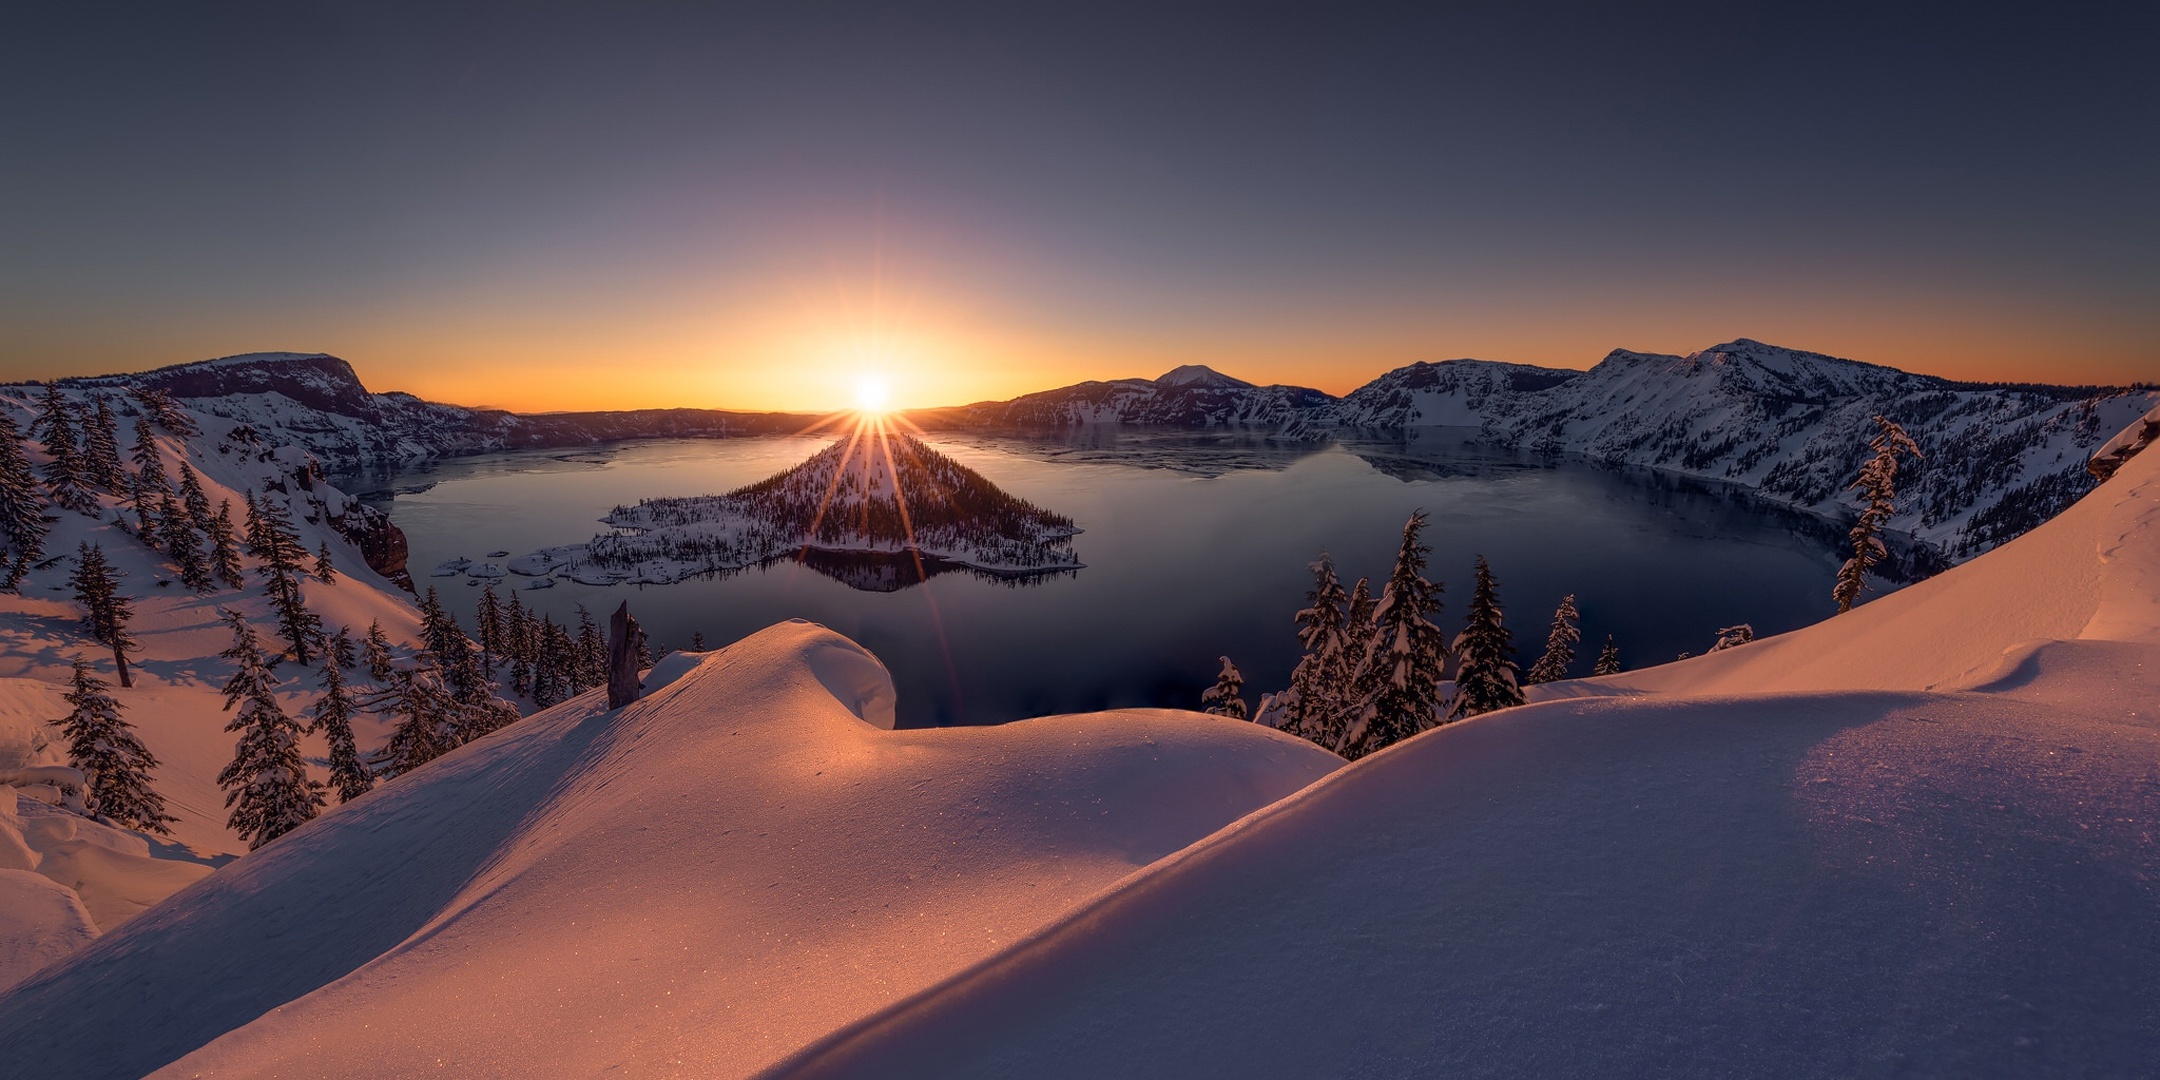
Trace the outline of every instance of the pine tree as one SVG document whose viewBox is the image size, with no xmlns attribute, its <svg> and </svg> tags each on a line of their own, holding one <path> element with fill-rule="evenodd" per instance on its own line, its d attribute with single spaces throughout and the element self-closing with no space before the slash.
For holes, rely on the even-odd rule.
<svg viewBox="0 0 2160 1080">
<path fill-rule="evenodd" d="M 1484 557 L 1476 559 L 1475 587 L 1464 632 L 1455 640 L 1455 650 L 1460 662 L 1456 679 L 1456 693 L 1448 714 L 1450 721 L 1523 704 L 1511 635 L 1503 623 L 1501 606 L 1497 598 L 1497 584 Z"/>
<path fill-rule="evenodd" d="M 1869 444 L 1876 453 L 1847 488 L 1860 491 L 1868 502 L 1849 534 L 1854 554 L 1840 569 L 1833 592 L 1840 614 L 1848 612 L 1857 601 L 1864 588 L 1866 575 L 1887 553 L 1880 533 L 1894 513 L 1895 489 L 1899 455 L 1909 455 L 1918 461 L 1922 456 L 1916 444 L 1899 425 L 1881 416 L 1875 416 L 1879 431 Z"/>
<path fill-rule="evenodd" d="M 492 676 L 503 649 L 503 609 L 492 583 L 485 585 L 476 607 L 476 630 L 481 653 L 482 666 L 487 675 Z"/>
<path fill-rule="evenodd" d="M 1564 597 L 1554 615 L 1545 650 L 1523 679 L 1525 685 L 1556 681 L 1569 678 L 1569 670 L 1575 658 L 1575 647 L 1582 638 L 1577 623 L 1580 616 L 1575 606 L 1575 594 L 1569 594 Z"/>
<path fill-rule="evenodd" d="M 693 631 L 690 651 L 700 653 L 709 651 L 705 638 L 702 631 Z"/>
<path fill-rule="evenodd" d="M 337 578 L 330 550 L 326 541 L 322 541 L 319 546 L 313 569 L 313 573 L 317 580 L 326 584 L 334 582 Z"/>
<path fill-rule="evenodd" d="M 1427 517 L 1421 509 L 1407 520 L 1396 564 L 1372 612 L 1373 630 L 1363 658 L 1363 671 L 1353 682 L 1364 690 L 1358 714 L 1345 731 L 1343 756 L 1354 759 L 1380 750 L 1437 723 L 1443 701 L 1439 687 L 1449 655 L 1444 634 L 1429 620 L 1440 611 L 1443 586 L 1425 578 L 1423 573 L 1430 550 L 1419 538 Z"/>
<path fill-rule="evenodd" d="M 183 504 L 191 522 L 197 530 L 207 533 L 211 530 L 212 515 L 205 490 L 201 484 L 199 476 L 187 461 L 182 460 L 179 465 L 180 480 L 179 489 Z"/>
<path fill-rule="evenodd" d="M 1347 600 L 1329 555 L 1324 552 L 1310 567 L 1316 580 L 1307 597 L 1307 606 L 1293 616 L 1304 652 L 1293 672 L 1288 689 L 1275 700 L 1280 717 L 1275 724 L 1280 730 L 1306 738 L 1324 746 L 1333 746 L 1339 739 L 1349 676 L 1345 630 Z"/>
<path fill-rule="evenodd" d="M 217 574 L 230 588 L 239 589 L 245 584 L 238 547 L 231 518 L 229 501 L 224 499 L 206 531 L 210 542 L 211 563 Z"/>
<path fill-rule="evenodd" d="M 354 649 L 347 630 L 341 627 L 325 642 L 323 662 L 317 678 L 323 694 L 310 709 L 310 730 L 324 734 L 329 747 L 330 787 L 336 791 L 339 803 L 348 802 L 371 790 L 375 777 L 359 755 L 351 722 L 356 703 L 346 684 L 343 672 L 354 665 Z"/>
<path fill-rule="evenodd" d="M 1247 706 L 1241 695 L 1244 678 L 1226 655 L 1220 658 L 1222 665 L 1216 683 L 1202 694 L 1203 712 L 1238 720 L 1246 720 L 1249 716 Z"/>
<path fill-rule="evenodd" d="M 310 662 L 310 651 L 322 640 L 321 620 L 307 608 L 301 578 L 305 549 L 277 504 L 266 499 L 255 503 L 255 527 L 258 533 L 253 553 L 263 560 L 257 572 L 264 582 L 279 628 L 296 662 L 305 665 Z"/>
<path fill-rule="evenodd" d="M 145 417 L 138 417 L 134 425 L 135 439 L 130 457 L 136 467 L 134 491 L 155 495 L 167 492 L 171 489 L 164 473 L 162 453 L 149 423 Z"/>
<path fill-rule="evenodd" d="M 32 433 L 40 439 L 50 459 L 43 468 L 43 473 L 54 504 L 93 517 L 99 513 L 99 505 L 91 491 L 87 468 L 78 444 L 77 424 L 73 408 L 55 384 L 48 384 Z"/>
<path fill-rule="evenodd" d="M 387 685 L 395 671 L 390 650 L 390 643 L 378 619 L 371 622 L 362 651 L 362 657 L 371 678 L 379 685 Z"/>
<path fill-rule="evenodd" d="M 232 810 L 227 825 L 247 840 L 252 851 L 313 819 L 324 805 L 323 786 L 309 776 L 300 744 L 303 727 L 285 714 L 275 697 L 275 683 L 253 629 L 237 610 L 222 613 L 234 633 L 234 644 L 220 655 L 233 662 L 236 669 L 223 688 L 227 711 L 238 709 L 225 730 L 240 733 L 233 761 L 218 775 L 218 782 L 227 792 L 225 805 Z"/>
<path fill-rule="evenodd" d="M 377 774 L 388 779 L 404 775 L 456 748 L 459 742 L 457 706 L 437 672 L 433 656 L 424 650 L 415 656 L 412 668 L 395 672 L 389 689 L 371 704 L 377 711 L 388 712 L 400 718 L 374 763 Z"/>
<path fill-rule="evenodd" d="M 116 419 L 104 395 L 93 395 L 91 414 L 84 427 L 83 458 L 89 483 L 116 495 L 122 494 L 128 483 L 119 448 L 119 436 Z"/>
<path fill-rule="evenodd" d="M 1754 633 L 1750 624 L 1743 624 L 1722 628 L 1718 632 L 1718 640 L 1708 651 L 1712 652 L 1721 651 L 1754 641 Z"/>
<path fill-rule="evenodd" d="M 141 474 L 137 474 L 131 481 L 129 500 L 137 515 L 136 534 L 149 546 L 156 548 L 163 524 L 158 512 L 161 493 L 155 489 L 153 483 Z"/>
<path fill-rule="evenodd" d="M 210 592 L 215 588 L 211 567 L 200 546 L 193 526 L 176 500 L 169 493 L 162 498 L 160 508 L 162 537 L 182 582 L 191 590 L 200 593 Z"/>
<path fill-rule="evenodd" d="M 200 434 L 199 428 L 186 414 L 175 405 L 171 397 L 164 390 L 136 388 L 130 392 L 142 408 L 161 428 L 178 437 L 187 438 Z"/>
<path fill-rule="evenodd" d="M 576 649 L 579 672 L 578 684 L 587 687 L 598 686 L 606 683 L 607 655 L 606 636 L 589 612 L 581 603 L 577 608 L 580 623 Z"/>
<path fill-rule="evenodd" d="M 242 524 L 241 541 L 248 555 L 261 559 L 265 557 L 265 551 L 269 543 L 264 527 L 263 505 L 252 488 L 244 492 L 244 516 Z"/>
<path fill-rule="evenodd" d="M 475 651 L 453 615 L 447 612 L 434 588 L 430 587 L 420 607 L 422 644 L 436 660 L 443 680 L 455 698 L 465 704 L 485 698 L 486 684 Z"/>
<path fill-rule="evenodd" d="M 44 499 L 28 458 L 23 450 L 21 434 L 11 414 L 5 409 L 0 409 L 0 538 L 5 540 L 10 552 L 4 581 L 0 585 L 9 591 L 16 590 L 29 565 L 41 557 L 48 526 L 43 514 Z"/>
<path fill-rule="evenodd" d="M 64 697 L 71 707 L 70 715 L 57 721 L 68 747 L 69 764 L 84 774 L 94 811 L 126 827 L 169 835 L 168 823 L 176 820 L 150 782 L 151 773 L 160 764 L 138 738 L 132 726 L 121 718 L 119 702 L 109 694 L 109 685 L 94 675 L 91 665 L 79 655 L 74 659 L 71 689 Z"/>
<path fill-rule="evenodd" d="M 1617 674 L 1622 671 L 1619 651 L 1613 637 L 1609 635 L 1594 665 L 1592 673 L 1594 677 Z"/>
<path fill-rule="evenodd" d="M 75 600 L 85 607 L 84 622 L 94 640 L 112 649 L 121 687 L 133 688 L 126 655 L 140 648 L 128 632 L 128 625 L 133 616 L 131 603 L 118 589 L 119 574 L 108 563 L 100 547 L 83 541 L 79 546 L 76 566 L 70 580 Z"/>
</svg>

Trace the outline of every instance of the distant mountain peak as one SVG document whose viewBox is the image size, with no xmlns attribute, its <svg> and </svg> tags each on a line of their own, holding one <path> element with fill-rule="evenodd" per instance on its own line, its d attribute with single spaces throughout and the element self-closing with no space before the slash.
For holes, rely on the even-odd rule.
<svg viewBox="0 0 2160 1080">
<path fill-rule="evenodd" d="M 1159 386 L 1194 387 L 1229 389 L 1252 388 L 1254 384 L 1225 375 L 1206 366 L 1194 364 L 1179 366 L 1152 380 Z"/>
</svg>

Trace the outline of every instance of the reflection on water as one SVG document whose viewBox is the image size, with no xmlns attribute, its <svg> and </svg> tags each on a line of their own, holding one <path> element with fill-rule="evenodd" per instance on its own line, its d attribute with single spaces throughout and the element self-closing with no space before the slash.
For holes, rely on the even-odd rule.
<svg viewBox="0 0 2160 1080">
<path fill-rule="evenodd" d="M 819 621 L 873 649 L 894 673 L 902 724 L 987 723 L 1055 712 L 1138 705 L 1194 706 L 1226 653 L 1246 672 L 1249 698 L 1284 684 L 1298 651 L 1290 619 L 1310 584 L 1306 564 L 1326 548 L 1348 578 L 1385 575 L 1407 515 L 1421 506 L 1431 513 L 1432 577 L 1457 585 L 1439 622 L 1456 630 L 1474 556 L 1491 559 L 1525 664 L 1536 655 L 1550 613 L 1563 593 L 1579 594 L 1587 663 L 1609 632 L 1631 668 L 1707 649 L 1720 627 L 1746 621 L 1767 635 L 1828 617 L 1843 528 L 1712 484 L 1483 447 L 1450 430 L 1327 445 L 1277 444 L 1252 433 L 1079 430 L 1065 436 L 942 435 L 928 441 L 1013 494 L 1075 518 L 1085 570 L 1036 580 L 1028 587 L 971 573 L 934 573 L 926 585 L 898 588 L 914 567 L 866 562 L 812 567 L 788 559 L 734 574 L 653 587 L 560 585 L 522 593 L 526 602 L 573 621 L 578 604 L 602 613 L 626 598 L 659 645 L 686 645 L 695 631 L 718 644 L 791 616 Z M 410 538 L 415 575 L 464 613 L 479 593 L 466 579 L 424 577 L 441 560 L 585 541 L 608 510 L 644 497 L 724 492 L 799 463 L 825 444 L 816 438 L 775 437 L 708 441 L 680 440 L 463 458 L 408 472 L 340 481 L 383 501 Z"/>
</svg>

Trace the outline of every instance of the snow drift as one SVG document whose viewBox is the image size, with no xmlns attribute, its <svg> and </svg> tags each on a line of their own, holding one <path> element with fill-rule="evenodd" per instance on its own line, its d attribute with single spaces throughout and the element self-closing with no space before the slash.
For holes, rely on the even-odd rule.
<svg viewBox="0 0 2160 1080">
<path fill-rule="evenodd" d="M 670 658 L 649 676 L 646 697 L 616 712 L 591 694 L 548 710 L 388 784 L 199 883 L 0 998 L 0 1042 L 25 1074 L 132 1078 L 169 1064 L 171 1075 L 403 1075 L 440 1068 L 459 1075 L 742 1075 L 996 952 L 1118 879 L 1341 765 L 1331 754 L 1252 725 L 1180 712 L 1138 710 L 1026 721 L 1001 727 L 890 731 L 891 683 L 875 658 L 821 627 L 783 623 L 717 653 Z"/>
</svg>

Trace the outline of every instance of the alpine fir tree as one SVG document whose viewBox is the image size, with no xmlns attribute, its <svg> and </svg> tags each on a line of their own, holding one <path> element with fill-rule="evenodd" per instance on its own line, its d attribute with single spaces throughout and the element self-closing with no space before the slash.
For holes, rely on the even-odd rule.
<svg viewBox="0 0 2160 1080">
<path fill-rule="evenodd" d="M 133 688 L 126 655 L 138 649 L 127 628 L 133 616 L 131 602 L 118 590 L 118 574 L 107 561 L 101 547 L 84 542 L 79 545 L 76 568 L 70 578 L 75 600 L 85 608 L 84 622 L 94 640 L 112 649 L 121 687 Z"/>
<path fill-rule="evenodd" d="M 1735 626 L 1721 628 L 1716 643 L 1707 651 L 1712 652 L 1721 651 L 1754 641 L 1754 633 L 1750 624 L 1743 623 Z"/>
<path fill-rule="evenodd" d="M 138 474 L 131 481 L 129 500 L 137 515 L 136 534 L 149 546 L 156 548 L 163 523 L 158 512 L 161 494 L 145 476 Z"/>
<path fill-rule="evenodd" d="M 331 552 L 326 541 L 322 541 L 319 546 L 313 569 L 313 573 L 317 580 L 323 583 L 333 583 L 336 579 L 336 574 L 332 559 Z"/>
<path fill-rule="evenodd" d="M 1327 747 L 1338 743 L 1349 675 L 1345 620 L 1347 600 L 1329 555 L 1325 552 L 1309 567 L 1316 577 L 1305 607 L 1293 616 L 1304 652 L 1293 671 L 1288 689 L 1275 700 L 1276 726 L 1287 733 L 1298 735 Z"/>
<path fill-rule="evenodd" d="M 64 697 L 71 707 L 69 715 L 57 721 L 68 747 L 69 764 L 85 775 L 92 810 L 126 827 L 169 835 L 168 823 L 178 820 L 167 812 L 162 796 L 151 786 L 150 774 L 160 764 L 121 717 L 119 703 L 109 692 L 108 684 L 94 675 L 91 665 L 79 656 L 74 659 L 71 689 Z"/>
<path fill-rule="evenodd" d="M 1619 651 L 1613 637 L 1609 634 L 1593 667 L 1592 676 L 1603 676 L 1617 674 L 1622 671 Z"/>
<path fill-rule="evenodd" d="M 325 804 L 321 784 L 310 777 L 301 750 L 302 725 L 285 715 L 275 696 L 275 683 L 252 627 L 238 611 L 222 613 L 235 634 L 233 645 L 220 655 L 234 663 L 235 670 L 224 686 L 225 709 L 237 710 L 225 730 L 240 733 L 233 761 L 218 775 L 218 783 L 228 792 L 224 804 L 232 810 L 227 825 L 247 841 L 252 851 L 313 819 Z"/>
<path fill-rule="evenodd" d="M 176 406 L 170 396 L 164 390 L 150 389 L 134 389 L 131 393 L 143 410 L 161 427 L 171 434 L 183 438 L 193 437 L 201 432 L 192 419 Z"/>
<path fill-rule="evenodd" d="M 379 685 L 386 685 L 392 678 L 395 670 L 387 636 L 380 624 L 379 618 L 371 622 L 361 650 L 362 662 L 368 671 L 371 679 Z"/>
<path fill-rule="evenodd" d="M 1575 658 L 1575 647 L 1581 639 L 1574 593 L 1564 597 L 1554 614 L 1545 650 L 1523 679 L 1525 685 L 1556 681 L 1568 678 L 1569 670 Z"/>
<path fill-rule="evenodd" d="M 130 457 L 136 468 L 136 491 L 147 491 L 152 494 L 160 494 L 172 490 L 164 474 L 162 453 L 147 418 L 138 417 L 134 426 L 135 438 Z"/>
<path fill-rule="evenodd" d="M 230 500 L 222 500 L 206 531 L 210 542 L 211 563 L 217 575 L 228 587 L 237 589 L 245 584 L 239 550 L 230 513 Z"/>
<path fill-rule="evenodd" d="M 1861 492 L 1867 504 L 1849 534 L 1854 554 L 1840 569 L 1833 592 L 1840 614 L 1848 612 L 1857 601 L 1864 588 L 1867 573 L 1885 557 L 1886 549 L 1880 534 L 1894 512 L 1895 487 L 1900 455 L 1909 455 L 1917 460 L 1923 458 L 1916 444 L 1899 425 L 1881 416 L 1875 416 L 1879 431 L 1869 445 L 1876 453 L 1848 487 Z"/>
<path fill-rule="evenodd" d="M 476 628 L 481 654 L 482 666 L 487 675 L 492 676 L 503 649 L 504 612 L 492 582 L 485 585 L 476 607 Z"/>
<path fill-rule="evenodd" d="M 1476 559 L 1475 586 L 1464 632 L 1456 638 L 1455 649 L 1459 661 L 1455 696 L 1448 714 L 1450 721 L 1523 704 L 1511 635 L 1503 623 L 1501 606 L 1497 598 L 1497 584 L 1484 557 Z"/>
<path fill-rule="evenodd" d="M 1363 671 L 1352 680 L 1363 692 L 1358 713 L 1344 732 L 1343 756 L 1353 759 L 1378 751 L 1437 723 L 1442 702 L 1440 686 L 1448 656 L 1445 634 L 1429 620 L 1440 611 L 1443 586 L 1425 578 L 1423 573 L 1430 550 L 1419 538 L 1427 517 L 1421 509 L 1408 518 L 1394 569 L 1372 611 L 1373 630 L 1363 657 Z"/>
<path fill-rule="evenodd" d="M 200 531 L 209 532 L 213 518 L 206 493 L 197 474 L 188 462 L 182 460 L 179 465 L 180 482 L 179 489 L 183 504 L 192 524 Z"/>
<path fill-rule="evenodd" d="M 598 686 L 606 682 L 607 654 L 606 637 L 590 613 L 581 603 L 577 608 L 580 623 L 576 649 L 580 674 L 578 681 L 581 686 Z"/>
<path fill-rule="evenodd" d="M 424 650 L 415 656 L 412 668 L 396 671 L 388 689 L 371 700 L 370 708 L 397 716 L 398 720 L 382 750 L 374 758 L 376 773 L 389 779 L 408 773 L 452 750 L 459 744 L 458 706 L 436 670 L 433 656 Z"/>
<path fill-rule="evenodd" d="M 1244 678 L 1226 655 L 1220 658 L 1222 664 L 1216 683 L 1202 694 L 1203 711 L 1237 720 L 1248 720 L 1248 708 L 1241 695 Z"/>
<path fill-rule="evenodd" d="M 99 513 L 98 501 L 91 491 L 91 480 L 78 442 L 77 423 L 72 406 L 55 384 L 48 384 L 33 429 L 50 458 L 43 468 L 44 477 L 54 503 L 66 509 L 93 516 Z"/>
<path fill-rule="evenodd" d="M 16 589 L 29 565 L 41 557 L 48 526 L 43 514 L 44 498 L 22 444 L 22 437 L 12 415 L 0 407 L 0 539 L 5 541 L 8 551 L 5 579 L 0 586 L 10 591 Z"/>
<path fill-rule="evenodd" d="M 693 631 L 690 649 L 691 651 L 700 653 L 708 651 L 708 647 L 702 631 Z"/>
<path fill-rule="evenodd" d="M 295 661 L 305 666 L 322 637 L 321 620 L 308 609 L 301 581 L 306 552 L 282 511 L 275 502 L 265 499 L 255 503 L 254 513 L 257 535 L 253 553 L 263 561 L 257 572 L 263 581 L 278 624 L 280 635 L 288 645 Z"/>
<path fill-rule="evenodd" d="M 117 495 L 123 493 L 127 486 L 127 474 L 124 468 L 119 447 L 119 434 L 116 420 L 104 395 L 93 395 L 92 410 L 84 428 L 83 456 L 87 477 L 94 486 Z"/>
<path fill-rule="evenodd" d="M 471 703 L 485 698 L 486 682 L 476 653 L 454 616 L 447 612 L 434 588 L 430 587 L 420 607 L 422 645 L 435 659 L 444 682 L 458 702 Z"/>
<path fill-rule="evenodd" d="M 162 539 L 183 583 L 191 590 L 200 593 L 211 592 L 215 586 L 210 563 L 201 548 L 195 529 L 176 500 L 170 494 L 163 496 L 160 505 Z"/>
<path fill-rule="evenodd" d="M 374 782 L 374 775 L 359 755 L 351 722 L 356 703 L 344 680 L 344 670 L 354 665 L 354 647 L 346 630 L 341 627 L 325 642 L 323 662 L 317 678 L 323 693 L 310 709 L 310 730 L 324 734 L 329 748 L 330 788 L 337 793 L 339 803 L 349 802 L 370 790 Z"/>
</svg>

